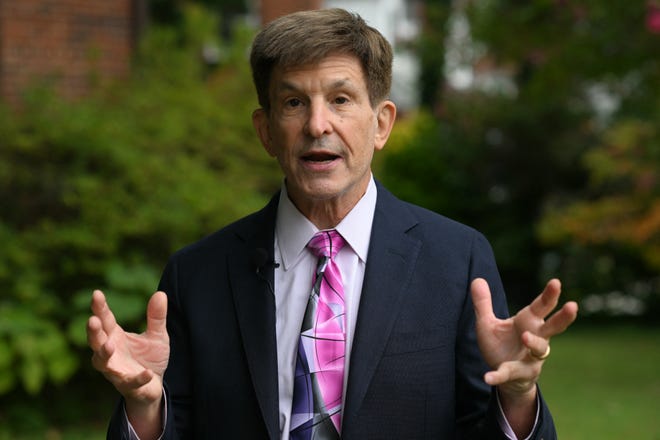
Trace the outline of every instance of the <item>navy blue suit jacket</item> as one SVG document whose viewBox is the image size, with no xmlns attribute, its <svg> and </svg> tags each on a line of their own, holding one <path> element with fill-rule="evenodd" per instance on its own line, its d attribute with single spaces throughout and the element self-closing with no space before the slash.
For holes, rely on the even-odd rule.
<svg viewBox="0 0 660 440">
<path fill-rule="evenodd" d="M 343 420 L 342 439 L 503 439 L 496 418 L 497 405 L 490 388 L 481 380 L 487 368 L 477 347 L 473 307 L 470 296 L 470 282 L 477 277 L 486 278 L 491 288 L 496 315 L 507 316 L 506 301 L 490 245 L 479 232 L 439 215 L 397 199 L 380 184 L 351 358 Z M 273 254 L 274 232 L 278 195 L 263 209 L 172 255 L 159 286 L 169 297 L 167 325 L 171 340 L 171 358 L 165 377 L 169 415 L 164 436 L 168 439 L 279 439 L 278 383 L 275 326 L 275 305 L 272 292 L 273 266 L 257 275 L 253 254 L 259 247 Z M 533 439 L 556 439 L 553 421 L 542 398 L 540 417 Z M 118 410 L 109 427 L 108 438 L 121 438 L 127 434 L 124 418 Z"/>
</svg>

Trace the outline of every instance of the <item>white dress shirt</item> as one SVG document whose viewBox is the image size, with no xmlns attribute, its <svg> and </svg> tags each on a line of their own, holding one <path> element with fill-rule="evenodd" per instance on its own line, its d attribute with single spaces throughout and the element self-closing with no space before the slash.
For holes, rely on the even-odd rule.
<svg viewBox="0 0 660 440">
<path fill-rule="evenodd" d="M 289 440 L 289 435 L 293 389 L 293 379 L 302 321 L 311 291 L 313 273 L 318 260 L 306 246 L 315 233 L 319 231 L 293 204 L 287 194 L 283 184 L 279 202 L 275 232 L 274 259 L 280 266 L 275 270 L 274 285 L 276 312 L 276 327 L 278 366 L 279 406 L 281 440 Z M 377 190 L 372 177 L 364 195 L 350 212 L 335 228 L 345 240 L 346 244 L 334 258 L 340 270 L 344 287 L 346 322 L 346 348 L 344 382 L 344 397 L 349 368 L 349 358 L 355 327 L 375 209 Z"/>
</svg>

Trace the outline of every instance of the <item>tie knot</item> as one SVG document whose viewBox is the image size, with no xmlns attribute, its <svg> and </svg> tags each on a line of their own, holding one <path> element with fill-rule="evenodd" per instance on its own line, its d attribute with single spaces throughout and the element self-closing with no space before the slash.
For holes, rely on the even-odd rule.
<svg viewBox="0 0 660 440">
<path fill-rule="evenodd" d="M 332 230 L 320 231 L 315 234 L 309 242 L 307 246 L 318 258 L 322 256 L 326 257 L 333 258 L 337 253 L 346 243 L 342 236 L 334 229 Z"/>
</svg>

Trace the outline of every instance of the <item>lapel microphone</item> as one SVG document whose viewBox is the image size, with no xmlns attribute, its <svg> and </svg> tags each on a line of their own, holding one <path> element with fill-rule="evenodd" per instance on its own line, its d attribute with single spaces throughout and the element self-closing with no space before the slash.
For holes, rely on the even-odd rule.
<svg viewBox="0 0 660 440">
<path fill-rule="evenodd" d="M 267 250 L 263 248 L 257 248 L 253 250 L 251 256 L 252 262 L 256 268 L 256 273 L 259 278 L 266 282 L 271 293 L 274 297 L 274 290 L 272 284 L 268 278 L 264 274 L 262 270 L 271 268 L 277 268 L 281 265 L 273 260 L 275 259 L 269 257 Z"/>
<path fill-rule="evenodd" d="M 260 274 L 261 270 L 272 267 L 277 268 L 281 265 L 273 260 L 275 259 L 270 258 L 266 249 L 262 248 L 256 248 L 252 253 L 251 257 L 252 261 L 256 268 L 256 273 Z"/>
</svg>

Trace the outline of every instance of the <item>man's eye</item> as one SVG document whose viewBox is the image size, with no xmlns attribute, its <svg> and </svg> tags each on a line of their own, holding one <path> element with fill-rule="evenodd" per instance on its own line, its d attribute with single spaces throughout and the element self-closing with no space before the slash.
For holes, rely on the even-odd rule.
<svg viewBox="0 0 660 440">
<path fill-rule="evenodd" d="M 340 97 L 335 98 L 335 103 L 338 104 L 344 104 L 348 103 L 348 98 L 342 96 Z"/>
<path fill-rule="evenodd" d="M 293 99 L 288 99 L 286 102 L 286 106 L 289 107 L 297 107 L 301 105 L 302 103 L 299 99 L 295 98 L 291 98 Z"/>
</svg>

